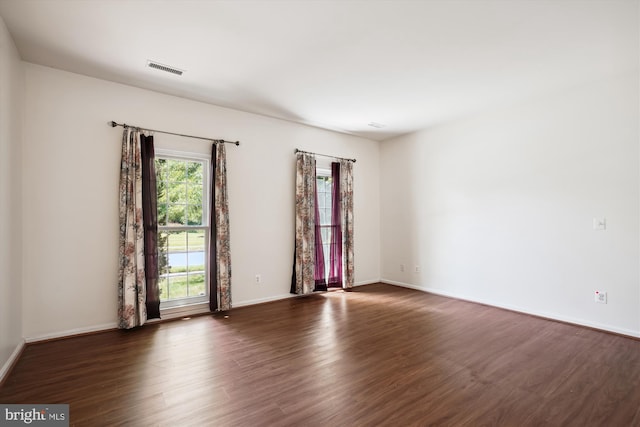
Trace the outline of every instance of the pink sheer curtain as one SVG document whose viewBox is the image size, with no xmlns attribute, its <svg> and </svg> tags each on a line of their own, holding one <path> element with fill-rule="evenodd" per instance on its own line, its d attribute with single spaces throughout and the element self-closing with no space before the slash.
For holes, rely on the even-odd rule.
<svg viewBox="0 0 640 427">
<path fill-rule="evenodd" d="M 331 224 L 330 261 L 328 283 L 328 287 L 342 287 L 343 279 L 342 254 L 342 241 L 341 208 L 340 175 L 340 163 L 333 162 L 331 166 L 332 172 L 332 195 Z"/>
</svg>

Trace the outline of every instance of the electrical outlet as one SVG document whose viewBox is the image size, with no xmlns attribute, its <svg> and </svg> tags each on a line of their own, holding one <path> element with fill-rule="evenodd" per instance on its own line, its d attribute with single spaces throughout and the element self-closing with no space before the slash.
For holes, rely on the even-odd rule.
<svg viewBox="0 0 640 427">
<path fill-rule="evenodd" d="M 260 284 L 261 282 L 261 276 L 260 274 L 256 274 L 255 277 L 255 282 L 256 284 Z"/>
<path fill-rule="evenodd" d="M 415 266 L 415 273 L 420 273 L 421 269 L 420 270 L 420 266 Z"/>
<path fill-rule="evenodd" d="M 400 264 L 400 272 L 404 272 L 405 270 L 405 266 L 404 264 Z"/>
<path fill-rule="evenodd" d="M 607 293 L 605 292 L 600 291 L 596 290 L 594 294 L 595 301 L 596 303 L 607 304 Z"/>
</svg>

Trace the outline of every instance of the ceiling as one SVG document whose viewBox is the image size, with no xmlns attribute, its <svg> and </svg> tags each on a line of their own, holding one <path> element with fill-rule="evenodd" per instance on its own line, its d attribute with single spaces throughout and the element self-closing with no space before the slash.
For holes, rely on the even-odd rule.
<svg viewBox="0 0 640 427">
<path fill-rule="evenodd" d="M 346 0 L 252 1 L 0 0 L 0 13 L 14 39 L 23 60 L 68 71 L 214 104 L 361 136 L 380 141 L 490 108 L 638 68 L 638 1 L 632 0 L 481 0 L 369 1 Z M 181 77 L 146 67 L 147 59 L 185 70 Z M 380 129 L 369 125 L 373 122 L 383 125 Z"/>
</svg>

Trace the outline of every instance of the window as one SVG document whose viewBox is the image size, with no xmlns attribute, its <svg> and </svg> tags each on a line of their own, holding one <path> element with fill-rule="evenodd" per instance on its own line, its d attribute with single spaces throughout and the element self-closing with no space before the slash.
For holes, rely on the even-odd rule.
<svg viewBox="0 0 640 427">
<path fill-rule="evenodd" d="M 332 184 L 331 171 L 323 169 L 316 169 L 316 187 L 320 219 L 320 225 L 325 264 L 324 269 L 325 273 L 323 277 L 328 278 L 329 274 L 330 260 L 330 249 L 332 226 Z"/>
<path fill-rule="evenodd" d="M 208 200 L 209 188 L 209 159 L 197 156 L 189 157 L 157 151 L 156 157 L 157 200 L 158 212 L 158 249 L 159 281 L 161 308 L 166 308 L 208 301 L 209 253 L 209 204 Z"/>
</svg>

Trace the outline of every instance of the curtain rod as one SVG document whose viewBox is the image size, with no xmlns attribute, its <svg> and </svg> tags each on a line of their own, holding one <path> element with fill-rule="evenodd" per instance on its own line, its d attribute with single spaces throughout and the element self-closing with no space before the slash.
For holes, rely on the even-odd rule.
<svg viewBox="0 0 640 427">
<path fill-rule="evenodd" d="M 145 128 L 124 124 L 120 124 L 114 121 L 107 122 L 112 127 L 120 126 L 124 128 L 133 128 L 144 131 L 155 132 L 165 134 L 173 135 L 183 137 L 196 139 L 205 140 L 216 142 L 225 143 L 235 144 L 237 146 L 241 145 L 239 141 L 228 141 L 221 139 L 220 140 L 216 139 L 202 137 L 184 134 L 170 132 L 153 129 Z"/>
<path fill-rule="evenodd" d="M 335 156 L 326 155 L 317 153 L 310 152 L 301 150 L 296 148 L 295 151 L 295 153 L 303 153 L 310 154 L 318 156 L 327 157 L 336 159 L 343 160 L 351 161 L 355 163 L 356 161 L 356 159 L 343 158 Z"/>
</svg>

